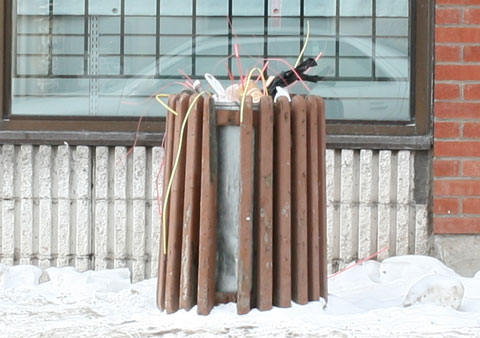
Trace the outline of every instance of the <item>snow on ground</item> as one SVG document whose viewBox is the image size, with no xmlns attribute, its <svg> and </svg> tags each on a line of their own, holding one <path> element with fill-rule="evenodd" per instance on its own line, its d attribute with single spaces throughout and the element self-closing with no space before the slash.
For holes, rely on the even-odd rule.
<svg viewBox="0 0 480 338">
<path fill-rule="evenodd" d="M 245 316 L 237 316 L 235 304 L 228 304 L 216 307 L 209 316 L 198 316 L 195 308 L 188 312 L 182 310 L 172 315 L 158 312 L 155 304 L 156 280 L 152 279 L 131 285 L 129 270 L 123 269 L 78 273 L 72 268 L 50 268 L 45 271 L 33 266 L 0 266 L 0 337 L 183 337 L 187 336 L 206 337 L 368 337 L 480 337 L 480 272 L 473 278 L 461 277 L 434 258 L 422 256 L 401 256 L 387 259 L 381 263 L 370 261 L 346 271 L 330 279 L 328 305 L 325 309 L 322 302 L 312 302 L 304 306 L 296 305 L 285 309 L 275 308 L 271 311 L 261 312 L 255 309 Z M 461 298 L 459 311 L 445 304 L 455 304 L 456 296 Z M 404 307 L 403 303 L 412 305 Z"/>
</svg>

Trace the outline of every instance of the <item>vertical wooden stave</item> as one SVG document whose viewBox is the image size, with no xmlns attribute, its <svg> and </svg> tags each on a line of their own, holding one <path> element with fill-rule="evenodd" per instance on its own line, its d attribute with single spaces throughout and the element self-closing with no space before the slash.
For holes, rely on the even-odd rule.
<svg viewBox="0 0 480 338">
<path fill-rule="evenodd" d="M 318 124 L 318 161 L 319 189 L 319 238 L 320 246 L 319 244 L 320 274 L 320 296 L 327 301 L 328 295 L 327 254 L 327 228 L 326 205 L 326 130 L 325 107 L 325 103 L 323 99 L 319 97 L 316 97 L 317 102 Z"/>
<path fill-rule="evenodd" d="M 165 306 L 167 313 L 177 312 L 179 305 L 180 266 L 181 254 L 182 231 L 183 215 L 184 189 L 185 183 L 185 166 L 186 156 L 185 149 L 186 137 L 184 134 L 182 139 L 180 138 L 181 128 L 188 110 L 189 96 L 185 94 L 181 94 L 176 105 L 176 110 L 178 114 L 175 120 L 175 134 L 173 150 L 173 165 L 174 167 L 177 156 L 179 156 L 176 172 L 171 172 L 174 176 L 169 201 L 168 236 L 166 278 L 165 301 Z"/>
<path fill-rule="evenodd" d="M 307 227 L 307 144 L 306 107 L 305 99 L 301 96 L 295 96 L 292 100 L 292 300 L 299 304 L 306 304 L 308 301 L 308 262 Z"/>
<path fill-rule="evenodd" d="M 255 274 L 256 307 L 262 311 L 271 309 L 273 304 L 273 147 L 273 102 L 271 97 L 262 97 L 260 101 L 259 122 L 255 130 L 255 138 L 256 142 L 255 149 L 256 156 L 255 173 L 257 177 L 256 186 L 255 207 L 256 211 L 254 220 L 256 229 L 255 244 L 256 251 Z"/>
<path fill-rule="evenodd" d="M 199 249 L 197 300 L 197 312 L 201 315 L 208 315 L 215 303 L 215 298 L 216 288 L 215 281 L 216 259 L 216 237 L 217 215 L 217 149 L 216 126 L 216 115 L 212 98 L 204 99 L 203 115 L 202 148 L 202 161 L 201 180 Z"/>
<path fill-rule="evenodd" d="M 170 179 L 172 169 L 173 149 L 174 137 L 175 115 L 167 111 L 167 118 L 165 140 L 164 170 L 163 181 L 163 187 L 162 192 L 163 196 L 161 200 L 163 202 L 166 197 L 166 191 L 169 179 Z M 167 255 L 164 251 L 164 240 L 165 242 L 163 227 L 166 225 L 162 224 L 160 239 L 160 244 L 158 264 L 157 296 L 157 305 L 161 311 L 165 310 L 165 297 L 166 275 Z M 169 96 L 168 104 L 172 109 L 176 110 L 176 95 Z M 169 220 L 169 210 L 168 208 L 164 211 L 166 212 L 165 219 Z M 158 207 L 163 211 L 163 204 Z M 168 240 L 168 232 L 166 237 Z"/>
<path fill-rule="evenodd" d="M 249 312 L 251 307 L 251 295 L 253 279 L 253 271 L 252 267 L 253 253 L 253 205 L 254 183 L 254 136 L 253 121 L 252 100 L 249 95 L 246 99 L 243 114 L 243 121 L 240 125 L 241 130 L 240 159 L 241 163 L 240 180 L 240 204 L 239 227 L 239 239 L 238 270 L 237 280 L 238 284 L 237 291 L 237 314 L 245 314 Z"/>
<path fill-rule="evenodd" d="M 309 301 L 314 301 L 319 299 L 320 295 L 320 283 L 319 230 L 320 225 L 319 218 L 319 181 L 318 134 L 318 124 L 317 103 L 315 97 L 310 96 L 306 98 L 307 110 L 307 204 L 307 222 L 308 244 L 308 297 Z"/>
<path fill-rule="evenodd" d="M 203 101 L 201 97 L 197 102 L 189 118 L 188 125 L 186 150 L 185 195 L 184 206 L 183 233 L 180 280 L 180 297 L 179 306 L 183 309 L 189 310 L 196 304 L 198 269 L 199 231 L 200 195 L 201 163 L 202 131 Z M 192 95 L 190 98 L 191 105 L 196 96 Z"/>
<path fill-rule="evenodd" d="M 280 97 L 275 105 L 274 114 L 274 178 L 273 191 L 274 195 L 273 214 L 274 225 L 273 234 L 273 256 L 274 290 L 273 294 L 274 300 L 274 305 L 281 307 L 291 307 L 291 105 L 285 97 Z"/>
</svg>

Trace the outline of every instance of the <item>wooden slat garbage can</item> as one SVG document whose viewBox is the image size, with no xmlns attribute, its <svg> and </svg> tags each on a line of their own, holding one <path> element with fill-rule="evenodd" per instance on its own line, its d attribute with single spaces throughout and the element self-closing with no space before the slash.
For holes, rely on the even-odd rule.
<svg viewBox="0 0 480 338">
<path fill-rule="evenodd" d="M 325 105 L 321 98 L 313 96 L 294 96 L 291 103 L 284 97 L 273 103 L 271 97 L 262 97 L 259 104 L 253 104 L 251 97 L 247 96 L 242 114 L 237 104 L 215 104 L 209 96 L 194 100 L 194 95 L 180 94 L 169 98 L 169 106 L 178 112 L 177 116 L 169 113 L 167 118 L 164 193 L 169 182 L 171 186 L 165 217 L 166 222 L 160 251 L 157 302 L 160 309 L 172 313 L 181 308 L 188 310 L 197 305 L 198 314 L 207 315 L 215 304 L 233 301 L 237 303 L 237 313 L 244 314 L 255 308 L 268 311 L 272 306 L 289 307 L 292 301 L 301 304 L 327 297 L 326 244 L 325 147 Z M 190 106 L 191 112 L 187 121 L 184 120 Z"/>
</svg>

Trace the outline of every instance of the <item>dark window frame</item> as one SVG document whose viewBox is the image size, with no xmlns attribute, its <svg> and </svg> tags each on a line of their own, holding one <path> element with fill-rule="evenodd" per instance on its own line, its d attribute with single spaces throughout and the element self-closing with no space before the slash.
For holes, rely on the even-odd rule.
<svg viewBox="0 0 480 338">
<path fill-rule="evenodd" d="M 165 126 L 164 118 L 143 118 L 139 125 L 139 117 L 75 117 L 9 116 L 10 104 L 11 64 L 12 14 L 10 0 L 0 0 L 0 32 L 0 66 L 0 105 L 1 109 L 0 130 L 0 143 L 62 144 L 66 142 L 70 144 L 99 145 L 129 145 L 137 138 L 137 145 L 156 145 L 160 144 Z M 430 149 L 432 142 L 431 130 L 433 42 L 434 0 L 412 1 L 411 11 L 412 19 L 412 70 L 411 92 L 414 120 L 406 123 L 382 121 L 359 121 L 329 120 L 327 124 L 328 144 L 329 148 L 415 149 Z"/>
</svg>

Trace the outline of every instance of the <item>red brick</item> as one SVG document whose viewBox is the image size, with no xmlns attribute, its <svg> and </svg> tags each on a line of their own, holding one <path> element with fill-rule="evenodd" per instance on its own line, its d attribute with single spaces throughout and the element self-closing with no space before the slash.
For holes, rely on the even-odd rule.
<svg viewBox="0 0 480 338">
<path fill-rule="evenodd" d="M 437 177 L 447 176 L 448 177 L 458 176 L 460 171 L 460 162 L 457 160 L 437 160 L 437 158 L 434 162 L 434 176 Z"/>
<path fill-rule="evenodd" d="M 478 177 L 480 177 L 480 161 L 474 160 L 464 160 L 462 164 L 462 170 L 463 176 Z"/>
<path fill-rule="evenodd" d="M 436 141 L 434 147 L 434 152 L 435 156 L 456 157 L 475 157 L 480 156 L 480 141 Z"/>
<path fill-rule="evenodd" d="M 460 136 L 460 123 L 456 122 L 435 122 L 434 129 L 434 137 L 437 138 L 456 138 Z"/>
<path fill-rule="evenodd" d="M 440 24 L 459 24 L 461 21 L 461 10 L 456 8 L 439 8 L 435 11 L 435 15 L 436 17 L 435 22 L 437 25 Z"/>
<path fill-rule="evenodd" d="M 438 65 L 438 63 L 435 67 L 435 79 L 438 80 L 480 80 L 480 66 L 476 65 Z"/>
<path fill-rule="evenodd" d="M 480 198 L 467 198 L 463 200 L 463 205 L 462 210 L 464 214 L 480 214 Z"/>
<path fill-rule="evenodd" d="M 434 207 L 434 213 L 437 214 L 458 214 L 459 210 L 459 200 L 456 198 L 435 198 L 433 203 Z"/>
<path fill-rule="evenodd" d="M 437 45 L 435 47 L 435 58 L 436 62 L 459 62 L 460 60 L 460 51 L 461 51 L 459 46 Z"/>
<path fill-rule="evenodd" d="M 436 118 L 480 118 L 480 103 L 462 102 L 435 102 L 434 110 Z"/>
<path fill-rule="evenodd" d="M 480 100 L 480 84 L 465 84 L 464 87 L 464 98 L 468 100 Z"/>
<path fill-rule="evenodd" d="M 460 43 L 458 42 L 469 43 L 474 43 L 480 41 L 480 28 L 474 27 L 476 28 L 466 27 L 437 27 L 435 30 L 435 42 L 453 42 Z"/>
<path fill-rule="evenodd" d="M 480 24 L 480 9 L 476 8 L 469 8 L 465 10 L 464 15 L 464 23 L 467 24 Z"/>
<path fill-rule="evenodd" d="M 435 83 L 435 88 L 434 93 L 435 99 L 439 100 L 444 99 L 444 100 L 453 99 L 458 99 L 460 95 L 460 92 L 459 85 L 455 84 L 441 84 L 437 83 L 436 85 Z"/>
<path fill-rule="evenodd" d="M 480 180 L 436 180 L 434 183 L 434 195 L 437 196 L 480 196 Z"/>
<path fill-rule="evenodd" d="M 480 138 L 480 123 L 466 122 L 465 124 L 464 122 L 463 135 L 466 138 Z"/>
<path fill-rule="evenodd" d="M 436 0 L 436 4 L 439 5 L 480 5 L 480 0 Z"/>
<path fill-rule="evenodd" d="M 480 62 L 480 46 L 465 46 L 464 48 L 463 55 L 464 61 L 469 62 Z"/>
<path fill-rule="evenodd" d="M 441 234 L 473 234 L 480 233 L 480 218 L 469 218 L 435 217 L 434 220 L 434 233 Z"/>
</svg>

